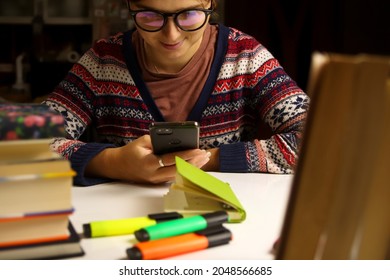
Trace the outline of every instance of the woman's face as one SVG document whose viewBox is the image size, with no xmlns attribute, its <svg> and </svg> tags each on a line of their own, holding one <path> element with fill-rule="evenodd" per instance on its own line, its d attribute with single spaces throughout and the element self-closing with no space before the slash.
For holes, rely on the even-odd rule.
<svg viewBox="0 0 390 280">
<path fill-rule="evenodd" d="M 198 48 L 202 40 L 202 37 L 207 24 L 198 30 L 189 32 L 181 30 L 174 22 L 173 18 L 169 16 L 167 23 L 160 31 L 154 32 L 149 32 L 138 28 L 138 31 L 144 40 L 147 52 L 150 52 L 153 57 L 157 56 L 159 61 L 177 61 L 178 63 L 188 61 L 194 54 Z M 163 0 L 143 0 L 139 1 L 131 2 L 130 7 L 133 11 L 142 10 L 156 10 L 165 13 L 172 13 L 186 9 L 193 8 L 198 8 L 209 9 L 211 5 L 210 1 L 194 0 Z"/>
</svg>

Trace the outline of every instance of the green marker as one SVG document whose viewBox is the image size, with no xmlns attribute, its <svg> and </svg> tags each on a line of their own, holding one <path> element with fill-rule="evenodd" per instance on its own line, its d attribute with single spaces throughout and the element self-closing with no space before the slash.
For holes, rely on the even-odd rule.
<svg viewBox="0 0 390 280">
<path fill-rule="evenodd" d="M 182 218 L 182 215 L 176 212 L 169 212 L 165 213 L 151 214 L 145 217 L 141 217 L 120 219 L 111 220 L 95 221 L 88 224 L 83 224 L 84 237 L 102 237 L 107 236 L 122 235 L 133 234 L 135 231 L 144 227 L 154 225 L 160 222 L 170 221 L 169 220 Z"/>
<path fill-rule="evenodd" d="M 145 227 L 134 232 L 135 237 L 139 241 L 144 241 L 155 240 L 197 231 L 205 229 L 211 227 L 216 226 L 228 221 L 228 214 L 224 211 L 216 211 L 216 212 L 179 219 L 172 220 L 149 226 Z"/>
</svg>

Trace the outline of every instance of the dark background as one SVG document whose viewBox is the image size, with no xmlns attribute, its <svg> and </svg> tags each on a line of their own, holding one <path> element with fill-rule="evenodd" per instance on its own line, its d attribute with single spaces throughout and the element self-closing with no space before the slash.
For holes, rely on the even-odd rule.
<svg viewBox="0 0 390 280">
<path fill-rule="evenodd" d="M 255 0 L 242 0 L 238 1 L 226 0 L 224 4 L 225 8 L 224 20 L 225 25 L 235 27 L 255 37 L 277 58 L 288 73 L 304 90 L 306 86 L 312 51 L 323 51 L 349 54 L 366 53 L 386 55 L 390 55 L 390 0 L 273 0 L 269 1 Z"/>
<path fill-rule="evenodd" d="M 311 55 L 314 51 L 324 51 L 350 54 L 367 53 L 385 55 L 390 55 L 390 0 L 272 0 L 268 1 L 258 0 L 220 0 L 219 12 L 225 25 L 237 28 L 253 36 L 267 48 L 280 62 L 290 76 L 305 90 L 310 65 Z M 49 93 L 65 75 L 71 66 L 70 63 L 47 60 L 43 61 L 36 58 L 34 50 L 42 43 L 44 54 L 49 58 L 52 51 L 57 52 L 70 44 L 80 55 L 89 47 L 94 38 L 94 30 L 107 29 L 113 29 L 109 22 L 119 19 L 119 15 L 113 15 L 111 19 L 104 22 L 100 27 L 95 24 L 89 25 L 44 25 L 42 37 L 40 41 L 33 34 L 32 24 L 0 24 L 0 32 L 3 39 L 0 45 L 0 64 L 13 65 L 18 54 L 23 52 L 28 53 L 25 62 L 29 64 L 29 70 L 26 76 L 26 82 L 30 84 L 32 98 Z M 0 72 L 0 95 L 17 96 L 11 87 L 15 80 L 15 72 Z M 120 5 L 124 5 L 123 0 L 105 0 Z"/>
</svg>

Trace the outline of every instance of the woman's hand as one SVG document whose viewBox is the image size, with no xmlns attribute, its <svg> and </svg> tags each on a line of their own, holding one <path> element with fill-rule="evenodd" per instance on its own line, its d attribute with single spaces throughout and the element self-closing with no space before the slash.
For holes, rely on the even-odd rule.
<svg viewBox="0 0 390 280">
<path fill-rule="evenodd" d="M 166 154 L 158 156 L 153 154 L 150 136 L 145 135 L 122 147 L 114 148 L 108 148 L 104 150 L 91 160 L 86 169 L 86 176 L 102 177 L 106 178 L 129 181 L 141 183 L 148 183 L 155 184 L 162 183 L 174 180 L 176 173 L 175 156 L 178 156 L 190 163 L 199 168 L 203 167 L 209 160 L 211 154 L 204 150 L 198 149 L 194 149 Z"/>
</svg>

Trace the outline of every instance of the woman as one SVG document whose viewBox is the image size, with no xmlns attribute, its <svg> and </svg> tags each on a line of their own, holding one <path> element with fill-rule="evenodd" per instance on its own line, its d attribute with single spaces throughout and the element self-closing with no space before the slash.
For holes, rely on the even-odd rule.
<svg viewBox="0 0 390 280">
<path fill-rule="evenodd" d="M 91 185 L 114 179 L 145 183 L 160 183 L 173 180 L 176 172 L 174 160 L 176 155 L 207 171 L 292 173 L 296 163 L 300 139 L 308 105 L 308 98 L 284 71 L 275 58 L 253 38 L 235 29 L 209 23 L 211 14 L 216 5 L 216 0 L 140 0 L 128 2 L 131 15 L 135 22 L 136 28 L 99 41 L 83 56 L 45 102 L 50 107 L 61 112 L 66 120 L 67 139 L 58 139 L 52 144 L 55 150 L 70 160 L 77 173 L 74 184 Z M 151 123 L 157 121 L 179 121 L 196 120 L 200 125 L 200 148 L 157 156 L 153 154 L 148 128 Z M 85 143 L 78 140 L 88 126 L 96 128 L 97 140 L 92 143 Z M 266 131 L 272 132 L 265 138 Z"/>
</svg>

